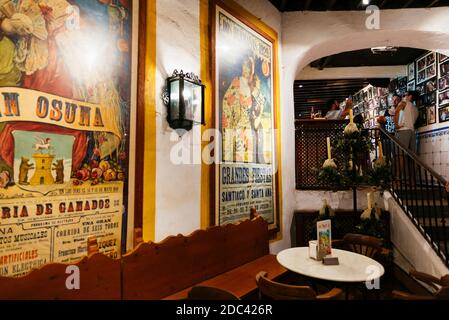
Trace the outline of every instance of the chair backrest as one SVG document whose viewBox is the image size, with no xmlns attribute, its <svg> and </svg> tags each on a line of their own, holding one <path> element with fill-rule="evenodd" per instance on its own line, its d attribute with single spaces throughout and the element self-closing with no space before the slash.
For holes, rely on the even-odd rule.
<svg viewBox="0 0 449 320">
<path fill-rule="evenodd" d="M 378 254 L 379 254 L 382 248 L 382 240 L 378 238 L 366 235 L 356 234 L 346 234 L 343 239 L 346 247 L 353 252 L 357 253 L 373 258 Z"/>
<path fill-rule="evenodd" d="M 307 286 L 301 286 L 289 285 L 277 282 L 271 280 L 266 277 L 267 273 L 262 271 L 257 274 L 256 280 L 261 298 L 266 298 L 276 300 L 312 300 L 316 299 L 316 294 L 314 290 Z"/>
<path fill-rule="evenodd" d="M 195 286 L 189 291 L 188 296 L 188 300 L 241 300 L 232 293 L 223 289 L 218 288 L 214 287 L 202 286 Z"/>
<path fill-rule="evenodd" d="M 449 300 L 449 287 L 445 286 L 446 287 L 441 287 L 434 295 L 434 296 L 436 299 Z"/>
</svg>

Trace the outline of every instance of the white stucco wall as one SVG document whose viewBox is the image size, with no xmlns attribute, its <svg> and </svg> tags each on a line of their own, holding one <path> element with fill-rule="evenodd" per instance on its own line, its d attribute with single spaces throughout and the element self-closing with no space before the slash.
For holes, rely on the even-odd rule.
<svg viewBox="0 0 449 320">
<path fill-rule="evenodd" d="M 156 55 L 156 211 L 155 240 L 160 241 L 170 235 L 181 233 L 186 235 L 200 227 L 200 216 L 201 164 L 175 164 L 170 160 L 171 149 L 180 142 L 193 154 L 200 155 L 200 126 L 196 126 L 180 139 L 168 125 L 166 118 L 166 108 L 160 97 L 167 77 L 172 75 L 175 69 L 200 75 L 200 36 L 199 13 L 199 0 L 158 0 L 156 6 L 157 10 Z"/>
</svg>

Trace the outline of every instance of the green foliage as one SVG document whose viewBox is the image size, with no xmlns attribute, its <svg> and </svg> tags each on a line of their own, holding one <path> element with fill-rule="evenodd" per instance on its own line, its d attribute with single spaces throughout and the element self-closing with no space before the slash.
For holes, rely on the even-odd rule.
<svg viewBox="0 0 449 320">
<path fill-rule="evenodd" d="M 368 183 L 382 190 L 386 190 L 390 186 L 392 179 L 392 170 L 390 162 L 374 162 L 373 168 L 367 172 L 368 179 Z"/>
<path fill-rule="evenodd" d="M 373 208 L 371 210 L 370 217 L 366 219 L 361 219 L 360 224 L 356 226 L 357 233 L 373 236 L 378 238 L 385 239 L 386 237 L 386 233 L 387 227 L 386 229 L 385 223 L 382 219 L 378 219 L 376 215 L 376 210 L 377 209 Z"/>
<path fill-rule="evenodd" d="M 356 132 L 351 134 L 350 134 L 336 140 L 333 149 L 334 159 L 338 167 L 337 169 L 333 168 L 321 168 L 318 174 L 318 180 L 323 183 L 329 186 L 329 188 L 335 190 L 343 188 L 355 187 L 367 183 L 367 177 L 360 173 L 359 169 L 362 165 L 363 160 L 365 156 L 371 149 L 371 144 L 368 138 L 360 134 L 360 132 Z"/>
<path fill-rule="evenodd" d="M 319 181 L 329 186 L 330 189 L 335 189 L 342 186 L 343 184 L 343 178 L 341 174 L 339 173 L 337 169 L 331 167 L 327 167 L 325 168 L 321 168 L 321 170 L 319 170 L 318 177 L 318 181 Z"/>
</svg>

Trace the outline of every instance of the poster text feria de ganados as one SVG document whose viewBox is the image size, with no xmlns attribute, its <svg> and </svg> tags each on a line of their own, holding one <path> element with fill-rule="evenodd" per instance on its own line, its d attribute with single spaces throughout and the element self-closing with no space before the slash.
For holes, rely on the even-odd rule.
<svg viewBox="0 0 449 320">
<path fill-rule="evenodd" d="M 0 5 L 0 276 L 20 276 L 48 262 L 75 262 L 87 254 L 87 237 L 97 236 L 100 251 L 114 258 L 119 257 L 122 249 L 122 226 L 126 226 L 129 132 L 131 78 L 132 18 L 132 0 L 101 1 L 91 0 L 1 0 Z"/>
</svg>

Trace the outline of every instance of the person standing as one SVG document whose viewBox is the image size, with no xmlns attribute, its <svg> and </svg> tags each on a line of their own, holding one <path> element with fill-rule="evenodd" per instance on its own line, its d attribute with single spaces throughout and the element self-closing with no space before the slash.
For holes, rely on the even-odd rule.
<svg viewBox="0 0 449 320">
<path fill-rule="evenodd" d="M 392 98 L 392 102 L 393 104 L 391 108 L 387 110 L 385 116 L 394 116 L 396 113 L 396 111 L 400 103 L 403 102 L 405 105 L 405 101 L 404 103 L 401 98 L 398 94 L 394 94 Z"/>
<path fill-rule="evenodd" d="M 325 116 L 326 119 L 331 120 L 336 120 L 340 118 L 341 112 L 338 102 L 336 99 L 329 99 L 326 106 L 327 108 L 327 112 Z"/>
<path fill-rule="evenodd" d="M 396 110 L 394 119 L 396 130 L 396 137 L 402 145 L 404 147 L 409 151 L 416 154 L 416 141 L 415 124 L 418 118 L 419 113 L 415 105 L 418 95 L 417 91 L 407 91 L 404 97 L 404 101 L 399 104 Z M 399 161 L 396 167 L 396 180 L 400 180 L 402 176 L 410 186 L 416 186 L 416 180 L 415 171 L 412 163 L 405 160 L 404 153 L 401 153 L 397 159 Z"/>
<path fill-rule="evenodd" d="M 419 114 L 415 104 L 417 99 L 418 95 L 416 91 L 407 91 L 404 97 L 404 103 L 400 103 L 397 107 L 395 112 L 394 121 L 396 129 L 396 138 L 407 148 L 412 152 L 416 152 L 416 142 L 415 123 L 417 120 Z"/>
</svg>

